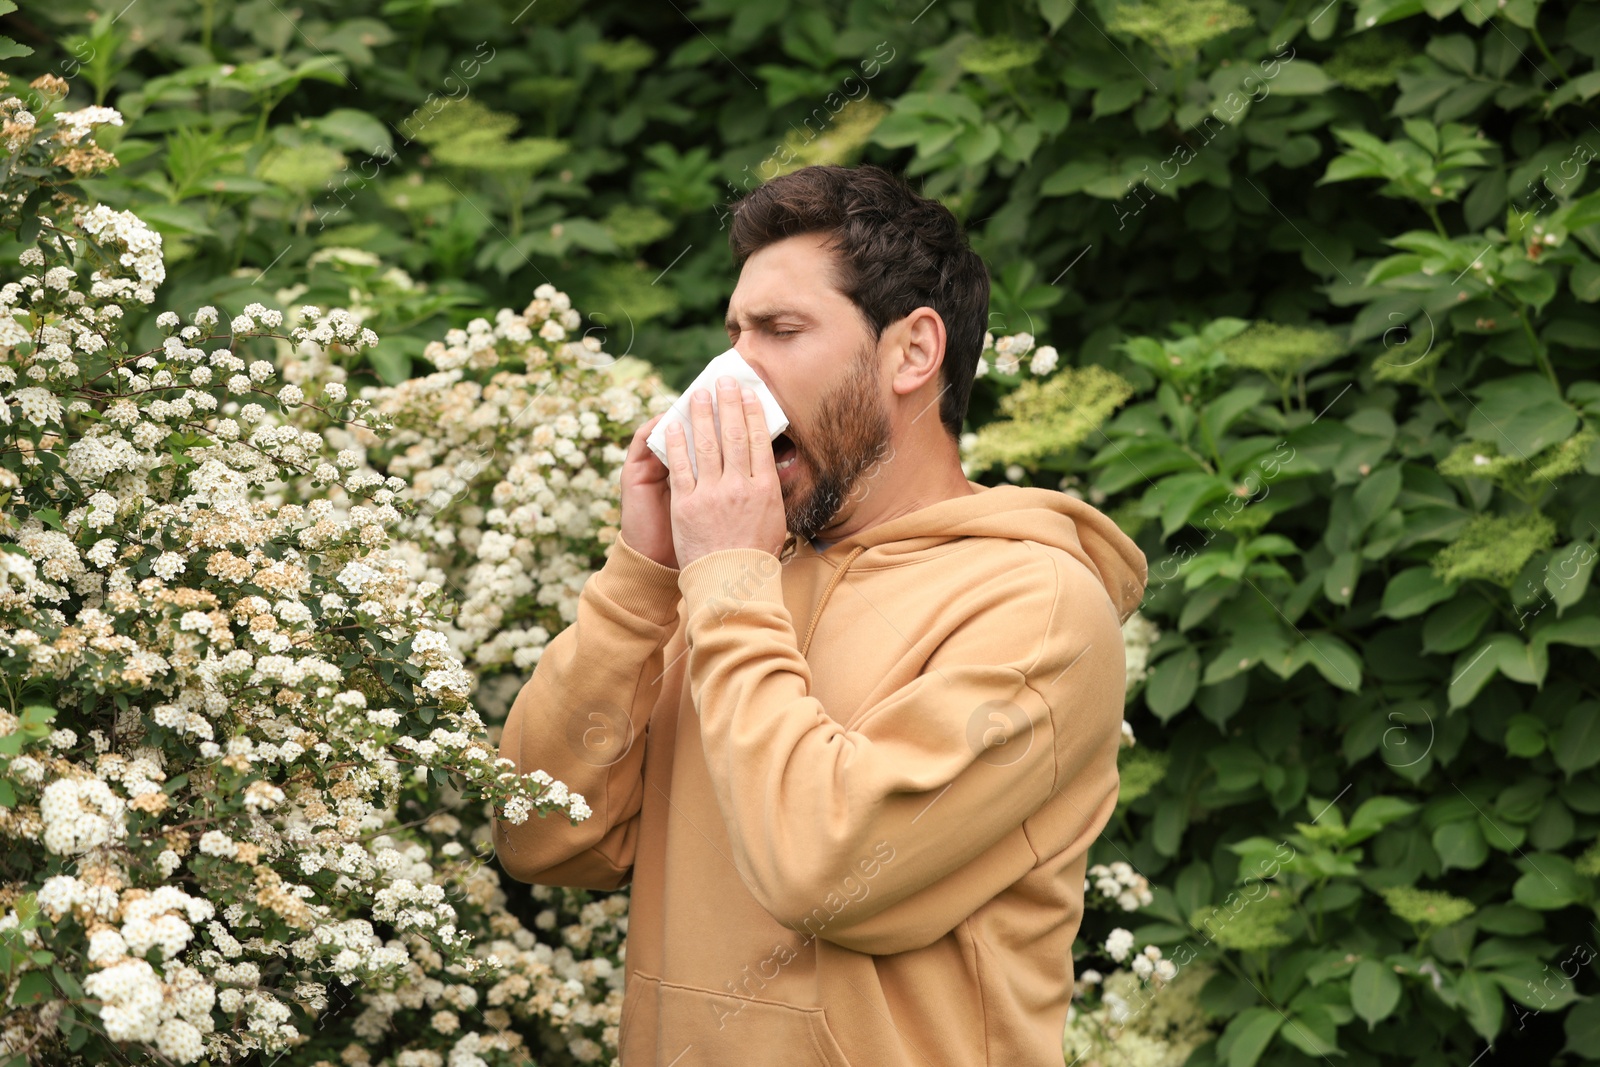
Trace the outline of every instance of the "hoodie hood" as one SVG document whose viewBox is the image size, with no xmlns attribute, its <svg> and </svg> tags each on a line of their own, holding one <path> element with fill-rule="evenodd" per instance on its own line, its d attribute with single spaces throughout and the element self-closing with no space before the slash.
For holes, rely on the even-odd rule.
<svg viewBox="0 0 1600 1067">
<path fill-rule="evenodd" d="M 992 537 L 1036 542 L 1063 550 L 1087 566 L 1105 588 L 1120 620 L 1125 621 L 1141 603 L 1147 583 L 1147 560 L 1142 551 L 1108 516 L 1084 501 L 1055 490 L 1006 484 L 989 487 L 969 481 L 975 492 L 932 504 L 832 543 L 822 554 L 803 539 L 796 539 L 798 554 L 815 556 L 839 569 L 828 591 L 847 570 L 897 565 L 950 541 L 967 537 Z"/>
</svg>

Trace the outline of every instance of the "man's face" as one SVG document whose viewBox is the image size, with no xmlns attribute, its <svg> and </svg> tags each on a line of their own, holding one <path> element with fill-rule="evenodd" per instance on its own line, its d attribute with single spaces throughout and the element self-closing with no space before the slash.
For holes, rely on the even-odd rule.
<svg viewBox="0 0 1600 1067">
<path fill-rule="evenodd" d="M 727 322 L 730 340 L 767 385 L 790 420 L 787 430 L 773 442 L 788 529 L 810 539 L 825 530 L 837 517 L 862 473 L 885 454 L 892 431 L 885 383 L 881 380 L 877 345 L 860 311 L 833 284 L 836 254 L 825 250 L 826 234 L 808 234 L 789 238 L 761 249 L 747 258 L 729 303 Z"/>
</svg>

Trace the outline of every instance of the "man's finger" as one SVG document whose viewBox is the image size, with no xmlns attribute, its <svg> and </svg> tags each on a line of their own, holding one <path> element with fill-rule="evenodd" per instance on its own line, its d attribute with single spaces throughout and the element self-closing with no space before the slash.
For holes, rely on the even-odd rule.
<svg viewBox="0 0 1600 1067">
<path fill-rule="evenodd" d="M 742 390 L 742 399 L 749 442 L 750 468 L 753 478 L 767 472 L 776 477 L 775 460 L 763 405 L 753 389 L 745 386 Z"/>
<path fill-rule="evenodd" d="M 748 478 L 751 473 L 751 458 L 748 438 L 747 417 L 743 411 L 739 384 L 730 378 L 725 384 L 718 383 L 718 409 L 722 414 L 720 421 L 722 436 L 721 446 L 725 469 L 735 471 Z"/>
<path fill-rule="evenodd" d="M 695 475 L 690 463 L 688 450 L 681 424 L 674 422 L 668 426 L 665 436 L 668 461 L 669 488 L 674 496 L 686 495 L 693 490 L 696 484 Z"/>
<path fill-rule="evenodd" d="M 695 476 L 696 482 L 703 480 L 715 481 L 720 476 L 722 468 L 722 454 L 716 428 L 710 393 L 707 389 L 703 396 L 698 388 L 690 404 L 697 466 Z"/>
<path fill-rule="evenodd" d="M 627 460 L 641 459 L 645 453 L 649 451 L 647 440 L 657 424 L 668 412 L 662 412 L 649 420 L 636 429 L 629 447 Z"/>
</svg>

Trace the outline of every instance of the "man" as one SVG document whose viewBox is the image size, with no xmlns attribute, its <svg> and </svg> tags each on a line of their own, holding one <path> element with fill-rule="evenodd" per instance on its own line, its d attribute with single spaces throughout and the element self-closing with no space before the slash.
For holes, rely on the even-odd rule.
<svg viewBox="0 0 1600 1067">
<path fill-rule="evenodd" d="M 730 242 L 741 272 L 726 315 L 729 337 L 791 418 L 788 432 L 769 445 L 760 403 L 724 387 L 716 435 L 707 397 L 692 406 L 698 479 L 681 433 L 668 435 L 669 470 L 645 446 L 654 418 L 634 435 L 621 478 L 621 534 L 604 567 L 583 587 L 576 622 L 552 641 L 511 709 L 500 749 L 524 773 L 542 768 L 585 796 L 594 814 L 576 827 L 552 819 L 497 825 L 498 857 L 520 881 L 610 889 L 632 881 L 620 1043 L 623 1067 L 742 1064 L 847 1067 L 1059 1066 L 1088 849 L 1115 809 L 1125 670 L 1120 624 L 1142 597 L 1147 563 L 1136 546 L 1096 509 L 1056 491 L 967 481 L 956 446 L 985 333 L 989 276 L 948 210 L 877 167 L 812 166 L 767 183 L 734 206 Z"/>
</svg>

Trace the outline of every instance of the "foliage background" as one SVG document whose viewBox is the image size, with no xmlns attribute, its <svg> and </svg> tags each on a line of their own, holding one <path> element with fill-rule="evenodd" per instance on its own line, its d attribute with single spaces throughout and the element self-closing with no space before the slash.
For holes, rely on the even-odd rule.
<svg viewBox="0 0 1600 1067">
<path fill-rule="evenodd" d="M 53 71 L 128 119 L 102 136 L 124 165 L 87 186 L 104 203 L 135 209 L 167 238 L 170 301 L 236 311 L 252 299 L 348 304 L 397 264 L 428 288 L 367 306 L 384 345 L 348 368 L 352 381 L 396 384 L 429 371 L 426 342 L 491 307 L 521 307 L 542 281 L 567 290 L 609 352 L 648 359 L 677 387 L 722 343 L 716 321 L 734 280 L 725 248 L 725 204 L 756 181 L 809 162 L 871 160 L 907 170 L 962 218 L 994 274 L 993 333 L 1028 332 L 1059 347 L 1066 365 L 1054 390 L 997 367 L 976 385 L 970 419 L 985 482 L 1005 477 L 1082 492 L 1135 534 L 1153 566 L 1145 614 L 1161 625 L 1146 683 L 1128 709 L 1143 752 L 1125 771 L 1127 803 L 1095 855 L 1130 862 L 1157 890 L 1134 933 L 1176 958 L 1187 948 L 1217 970 L 1198 997 L 1220 1039 L 1196 1050 L 1191 1064 L 1575 1062 L 1600 1055 L 1594 956 L 1600 815 L 1599 597 L 1590 586 L 1600 529 L 1599 389 L 1590 370 L 1600 341 L 1600 198 L 1590 165 L 1600 147 L 1600 5 L 1530 0 L 1199 0 L 655 4 L 393 0 L 89 3 L 68 0 L 9 15 L 0 30 L 34 52 L 6 61 L 20 78 Z M 1108 967 L 1096 915 L 1085 926 L 1083 967 Z"/>
</svg>

